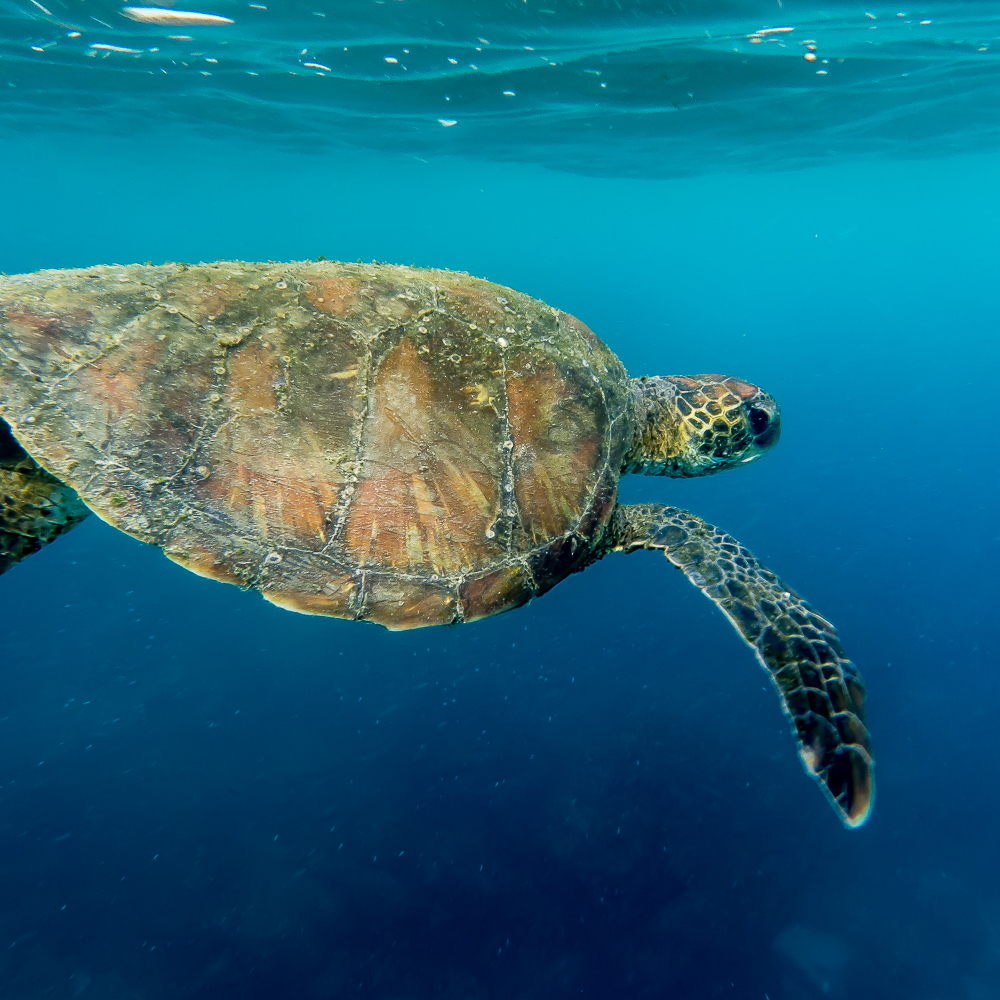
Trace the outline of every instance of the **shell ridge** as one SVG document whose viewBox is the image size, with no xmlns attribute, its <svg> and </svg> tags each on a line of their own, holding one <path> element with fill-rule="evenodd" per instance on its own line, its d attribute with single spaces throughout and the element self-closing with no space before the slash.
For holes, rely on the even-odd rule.
<svg viewBox="0 0 1000 1000">
<path fill-rule="evenodd" d="M 354 443 L 353 481 L 350 485 L 360 481 L 364 461 L 363 457 L 366 440 L 366 432 L 369 428 L 375 380 L 382 362 L 390 352 L 391 345 L 385 347 L 389 335 L 405 329 L 406 323 L 397 323 L 386 327 L 369 338 L 362 338 L 366 349 L 365 362 L 366 366 L 363 411 L 358 422 L 356 439 Z M 357 572 L 360 578 L 354 610 L 356 620 L 363 618 L 368 607 L 373 574 L 356 558 L 350 572 Z M 347 514 L 358 491 L 348 494 L 345 488 L 346 501 L 340 507 L 336 523 L 330 533 L 330 539 L 320 552 L 324 556 L 328 555 L 328 550 L 339 538 L 341 528 L 347 521 Z M 377 358 L 373 350 L 373 346 L 380 342 L 384 345 Z M 413 576 L 414 580 L 423 578 Z"/>
<path fill-rule="evenodd" d="M 352 331 L 365 346 L 363 407 L 358 419 L 356 429 L 352 430 L 352 442 L 353 456 L 351 463 L 352 470 L 349 482 L 342 489 L 337 505 L 329 516 L 331 526 L 328 540 L 321 550 L 325 555 L 338 542 L 342 527 L 346 520 L 348 511 L 357 493 L 356 487 L 352 492 L 348 492 L 348 487 L 354 485 L 360 477 L 362 462 L 362 451 L 365 430 L 371 410 L 371 398 L 374 377 L 377 372 L 377 364 L 373 364 L 372 344 L 387 331 L 382 331 L 374 338 L 367 340 L 352 328 Z"/>
<path fill-rule="evenodd" d="M 513 552 L 514 540 L 514 527 L 520 515 L 514 488 L 514 457 L 516 450 L 516 443 L 510 448 L 505 447 L 507 441 L 513 442 L 513 434 L 511 429 L 509 396 L 507 386 L 507 369 L 504 351 L 501 347 L 500 353 L 501 369 L 501 383 L 503 387 L 503 410 L 501 418 L 504 446 L 504 471 L 498 497 L 498 512 L 491 529 L 496 531 L 496 526 L 502 517 L 506 515 L 506 524 L 503 530 L 506 536 L 506 549 L 509 557 Z M 510 507 L 504 507 L 509 501 Z M 504 510 L 511 511 L 504 515 Z"/>
</svg>

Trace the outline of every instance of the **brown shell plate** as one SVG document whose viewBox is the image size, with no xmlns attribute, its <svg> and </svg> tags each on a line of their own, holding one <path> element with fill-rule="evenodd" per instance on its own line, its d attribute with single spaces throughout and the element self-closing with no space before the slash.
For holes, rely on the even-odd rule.
<svg viewBox="0 0 1000 1000">
<path fill-rule="evenodd" d="M 456 272 L 329 262 L 221 263 L 111 266 L 0 278 L 0 412 L 31 456 L 70 486 L 107 522 L 164 550 L 170 558 L 201 575 L 258 589 L 274 603 L 303 612 L 371 620 L 396 628 L 469 620 L 515 607 L 547 589 L 579 565 L 611 515 L 625 442 L 631 439 L 627 375 L 615 355 L 581 322 L 513 290 Z"/>
</svg>

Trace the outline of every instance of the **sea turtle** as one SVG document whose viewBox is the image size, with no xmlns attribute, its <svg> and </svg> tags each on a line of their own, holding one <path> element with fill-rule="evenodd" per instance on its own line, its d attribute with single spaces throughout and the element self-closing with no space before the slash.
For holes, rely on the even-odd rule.
<svg viewBox="0 0 1000 1000">
<path fill-rule="evenodd" d="M 320 261 L 107 266 L 0 277 L 0 573 L 93 513 L 199 575 L 259 590 L 267 600 L 294 611 L 376 622 L 393 629 L 472 621 L 517 607 L 609 553 L 657 548 L 722 610 L 765 667 L 792 722 L 802 760 L 847 826 L 860 826 L 870 814 L 874 791 L 870 738 L 862 720 L 866 689 L 831 625 L 732 537 L 691 513 L 663 504 L 618 505 L 617 482 L 624 472 L 692 478 L 751 463 L 777 442 L 780 429 L 779 407 L 768 393 L 740 379 L 716 375 L 632 378 L 607 346 L 576 318 L 518 292 L 459 272 Z"/>
</svg>

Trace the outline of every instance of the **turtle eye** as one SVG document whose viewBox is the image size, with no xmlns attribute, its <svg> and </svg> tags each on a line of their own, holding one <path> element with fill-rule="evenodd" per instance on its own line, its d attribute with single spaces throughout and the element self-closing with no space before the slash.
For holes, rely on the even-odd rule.
<svg viewBox="0 0 1000 1000">
<path fill-rule="evenodd" d="M 770 423 L 770 414 L 766 411 L 757 407 L 749 407 L 749 417 L 752 430 L 754 434 L 759 436 L 766 431 Z"/>
</svg>

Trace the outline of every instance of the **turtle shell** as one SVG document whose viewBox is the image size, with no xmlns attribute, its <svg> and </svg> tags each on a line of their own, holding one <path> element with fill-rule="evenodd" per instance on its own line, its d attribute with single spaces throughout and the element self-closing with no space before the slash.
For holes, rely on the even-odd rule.
<svg viewBox="0 0 1000 1000">
<path fill-rule="evenodd" d="M 298 611 L 370 620 L 396 628 L 474 619 L 523 604 L 579 566 L 611 515 L 625 443 L 631 439 L 628 378 L 617 357 L 582 323 L 526 295 L 461 273 L 390 266 L 318 262 L 105 266 L 0 278 L 0 411 L 25 449 L 49 471 L 73 487 L 96 514 L 198 574 L 258 589 L 272 602 Z"/>
</svg>

